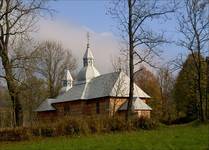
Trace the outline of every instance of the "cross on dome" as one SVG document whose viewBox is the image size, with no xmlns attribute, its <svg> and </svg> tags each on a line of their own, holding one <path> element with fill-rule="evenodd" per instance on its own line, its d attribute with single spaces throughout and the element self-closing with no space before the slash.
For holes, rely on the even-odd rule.
<svg viewBox="0 0 209 150">
<path fill-rule="evenodd" d="M 88 31 L 87 33 L 87 48 L 89 48 L 90 39 L 90 35 Z"/>
</svg>

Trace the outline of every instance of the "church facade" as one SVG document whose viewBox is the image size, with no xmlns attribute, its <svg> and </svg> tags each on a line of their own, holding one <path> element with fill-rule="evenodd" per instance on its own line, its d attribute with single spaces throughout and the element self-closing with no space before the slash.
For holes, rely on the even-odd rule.
<svg viewBox="0 0 209 150">
<path fill-rule="evenodd" d="M 87 43 L 87 48 L 83 57 L 83 67 L 78 74 L 76 79 L 74 80 L 71 75 L 69 70 L 66 70 L 64 79 L 63 80 L 63 86 L 60 92 L 60 95 L 53 99 L 47 99 L 42 102 L 36 110 L 39 119 L 43 119 L 52 120 L 66 115 L 73 116 L 98 115 L 106 115 L 110 116 L 117 115 L 124 115 L 127 110 L 127 105 L 129 90 L 129 78 L 126 74 L 121 71 L 101 75 L 94 65 L 94 58 L 89 46 Z M 150 113 L 152 109 L 146 104 L 150 97 L 141 89 L 134 83 L 134 98 L 132 108 L 132 113 L 138 117 L 150 117 Z"/>
</svg>

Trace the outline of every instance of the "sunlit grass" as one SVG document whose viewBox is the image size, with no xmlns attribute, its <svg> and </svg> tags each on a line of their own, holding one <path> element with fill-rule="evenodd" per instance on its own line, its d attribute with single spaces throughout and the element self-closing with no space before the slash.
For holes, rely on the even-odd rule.
<svg viewBox="0 0 209 150">
<path fill-rule="evenodd" d="M 36 139 L 29 141 L 11 143 L 13 142 L 7 142 L 0 143 L 0 150 L 209 150 L 209 125 L 195 125 L 188 125 L 172 126 L 168 127 L 164 126 L 159 128 L 159 129 L 147 131 L 148 130 L 141 130 L 133 132 L 126 132 L 107 134 L 99 135 L 95 135 L 76 137 L 56 137 L 52 138 Z"/>
</svg>

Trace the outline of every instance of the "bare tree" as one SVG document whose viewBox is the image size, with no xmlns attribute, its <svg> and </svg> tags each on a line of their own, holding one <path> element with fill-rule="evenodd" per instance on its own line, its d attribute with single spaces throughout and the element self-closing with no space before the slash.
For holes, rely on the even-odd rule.
<svg viewBox="0 0 209 150">
<path fill-rule="evenodd" d="M 209 57 L 206 57 L 207 65 L 207 69 L 206 74 L 207 80 L 206 93 L 206 103 L 205 108 L 206 114 L 205 114 L 207 118 L 208 120 L 209 118 L 208 113 L 209 109 L 208 111 L 208 105 L 209 91 Z"/>
<path fill-rule="evenodd" d="M 202 61 L 202 56 L 204 56 L 208 50 L 207 44 L 209 41 L 209 21 L 208 8 L 209 4 L 207 1 L 193 0 L 185 0 L 184 3 L 184 13 L 181 13 L 178 22 L 179 20 L 179 32 L 183 35 L 183 39 L 179 42 L 180 46 L 181 46 L 187 49 L 192 55 L 196 73 L 197 73 L 196 81 L 197 85 L 198 105 L 199 117 L 203 122 L 205 119 L 204 111 L 203 104 L 204 106 L 203 97 L 203 92 L 201 82 L 203 78 L 202 72 L 203 68 Z"/>
<path fill-rule="evenodd" d="M 127 74 L 129 73 L 128 60 L 127 55 L 125 53 L 121 53 L 121 55 L 113 57 L 111 60 L 112 64 L 112 68 L 114 72 L 122 71 Z M 124 54 L 126 55 L 123 55 Z"/>
<path fill-rule="evenodd" d="M 36 52 L 34 53 L 34 57 L 37 57 L 34 68 L 39 75 L 40 73 L 41 77 L 43 77 L 47 84 L 49 97 L 52 98 L 57 96 L 60 88 L 61 88 L 61 82 L 63 78 L 65 69 L 70 69 L 68 70 L 74 71 L 75 70 L 77 65 L 75 57 L 72 55 L 71 51 L 64 49 L 60 43 L 51 41 L 44 41 L 46 42 L 42 42 Z"/>
<path fill-rule="evenodd" d="M 113 117 L 114 117 L 117 110 L 125 101 L 125 99 L 121 99 L 121 97 L 125 97 L 126 96 L 125 94 L 127 90 L 128 86 L 125 80 L 125 73 L 121 73 L 123 72 L 127 72 L 125 71 L 127 70 L 125 66 L 126 61 L 120 57 L 117 57 L 113 59 L 112 60 L 113 71 L 118 73 L 119 75 L 117 81 L 116 81 L 114 86 L 113 87 L 112 91 L 114 95 L 114 97 L 116 97 L 117 98 L 113 100 L 111 104 L 112 110 L 111 108 L 112 112 Z M 113 82 L 115 77 L 113 75 L 111 80 L 113 80 Z"/>
<path fill-rule="evenodd" d="M 172 114 L 173 113 L 172 110 L 173 103 L 172 98 L 172 92 L 174 84 L 174 80 L 175 81 L 171 73 L 171 72 L 168 67 L 162 67 L 158 72 L 158 80 L 160 88 L 161 99 L 162 107 L 162 119 L 167 122 L 170 123 Z"/>
<path fill-rule="evenodd" d="M 0 76 L 6 80 L 6 81 L 9 93 L 13 106 L 14 122 L 14 126 L 19 125 L 21 125 L 22 111 L 21 105 L 18 96 L 17 88 L 18 84 L 14 77 L 13 68 L 13 66 L 10 57 L 11 52 L 12 54 L 12 49 L 11 45 L 13 45 L 17 40 L 18 39 L 23 39 L 27 37 L 27 33 L 33 31 L 35 22 L 36 24 L 37 18 L 40 14 L 40 10 L 46 9 L 44 7 L 46 1 L 40 0 L 26 0 L 28 1 L 20 0 L 1 0 L 0 3 L 0 52 L 1 62 L 3 66 L 4 71 L 4 75 Z"/>
<path fill-rule="evenodd" d="M 165 15 L 172 12 L 174 8 L 169 7 L 171 2 L 170 0 L 168 3 L 156 0 L 143 1 L 145 0 L 118 0 L 113 2 L 114 4 L 111 10 L 110 8 L 110 13 L 113 17 L 119 21 L 120 29 L 122 31 L 122 35 L 123 39 L 127 42 L 129 55 L 129 68 L 130 82 L 129 95 L 128 106 L 126 116 L 127 121 L 131 113 L 131 108 L 133 99 L 134 83 L 133 85 L 134 79 L 134 65 L 145 63 L 151 66 L 155 66 L 151 62 L 154 56 L 159 56 L 159 51 L 157 51 L 156 47 L 165 42 L 163 34 L 157 34 L 152 31 L 147 25 L 154 19 L 158 18 L 160 16 Z"/>
</svg>

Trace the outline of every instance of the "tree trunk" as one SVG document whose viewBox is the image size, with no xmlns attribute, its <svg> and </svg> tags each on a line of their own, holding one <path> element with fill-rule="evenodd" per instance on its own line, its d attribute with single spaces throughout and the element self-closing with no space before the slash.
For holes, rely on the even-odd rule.
<svg viewBox="0 0 209 150">
<path fill-rule="evenodd" d="M 20 101 L 17 95 L 15 102 L 16 102 L 15 109 L 15 115 L 16 113 L 15 118 L 16 116 L 15 121 L 17 126 L 22 126 L 23 122 L 23 115 L 22 104 L 21 106 Z"/>
<path fill-rule="evenodd" d="M 133 43 L 134 45 L 133 39 L 132 22 L 132 0 L 128 0 L 129 17 L 128 29 L 129 31 L 129 67 L 130 71 L 129 69 L 130 76 L 129 91 L 129 96 L 126 115 L 126 120 L 127 122 L 131 114 L 132 110 L 131 111 L 133 98 L 134 85 L 133 87 L 134 83 L 134 77 L 133 70 L 134 72 L 133 57 L 134 48 Z"/>
<path fill-rule="evenodd" d="M 203 107 L 202 98 L 201 83 L 201 67 L 198 61 L 197 76 L 197 97 L 198 111 L 198 115 L 199 117 L 198 118 L 202 121 L 204 121 Z"/>
<path fill-rule="evenodd" d="M 199 106 L 200 112 L 200 118 L 203 123 L 205 120 L 203 106 L 203 101 L 202 88 L 201 84 L 202 74 L 201 75 L 202 71 L 201 73 L 202 69 L 201 54 L 201 50 L 199 37 L 200 36 L 196 35 L 197 37 L 197 41 L 198 57 L 198 69 L 197 67 L 198 75 L 198 86 L 199 98 L 200 108 Z"/>
<path fill-rule="evenodd" d="M 205 112 L 206 119 L 209 119 L 208 112 L 208 101 L 209 87 L 209 57 L 206 57 L 207 67 L 206 74 L 207 80 L 206 93 L 206 99 Z"/>
<path fill-rule="evenodd" d="M 18 126 L 22 125 L 21 124 L 22 112 L 22 108 L 19 100 L 17 91 L 16 86 L 15 80 L 14 80 L 12 72 L 12 66 L 10 62 L 7 54 L 7 50 L 5 49 L 6 50 L 2 50 L 1 53 L 2 63 L 4 67 L 5 71 L 6 78 L 5 78 L 6 80 L 9 93 L 12 103 L 13 115 L 13 127 Z"/>
</svg>

